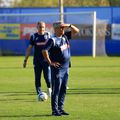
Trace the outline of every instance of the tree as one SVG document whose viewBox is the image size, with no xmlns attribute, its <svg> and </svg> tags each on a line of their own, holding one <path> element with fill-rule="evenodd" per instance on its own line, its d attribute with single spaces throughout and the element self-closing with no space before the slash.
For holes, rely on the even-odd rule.
<svg viewBox="0 0 120 120">
<path fill-rule="evenodd" d="M 77 5 L 77 7 L 81 6 L 79 7 L 94 6 L 120 6 L 120 0 L 63 0 L 64 4 L 64 6 L 71 7 L 76 7 Z M 33 0 L 35 1 L 31 0 L 14 0 L 14 2 L 12 2 L 11 7 L 59 7 L 59 0 Z M 0 0 L 1 3 L 2 0 Z"/>
<path fill-rule="evenodd" d="M 109 6 L 109 4 L 108 0 L 71 0 L 67 1 L 69 0 L 64 0 L 64 6 L 82 6 L 80 7 L 89 6 Z"/>
<path fill-rule="evenodd" d="M 19 1 L 15 1 L 15 3 L 11 6 L 16 7 L 55 7 L 59 5 L 59 0 L 47 0 L 49 1 L 43 0 L 33 0 L 35 1 L 31 0 L 26 0 L 28 1 L 24 0 L 20 0 L 22 1 L 17 2 Z"/>
<path fill-rule="evenodd" d="M 120 6 L 120 0 L 108 0 L 110 4 L 110 6 Z"/>
</svg>

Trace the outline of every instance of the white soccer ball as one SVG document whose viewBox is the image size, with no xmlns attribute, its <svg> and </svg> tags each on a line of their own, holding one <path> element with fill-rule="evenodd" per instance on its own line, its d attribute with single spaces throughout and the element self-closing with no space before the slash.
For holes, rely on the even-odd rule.
<svg viewBox="0 0 120 120">
<path fill-rule="evenodd" d="M 38 96 L 38 100 L 41 101 L 46 101 L 48 99 L 48 95 L 44 92 L 40 93 Z"/>
</svg>

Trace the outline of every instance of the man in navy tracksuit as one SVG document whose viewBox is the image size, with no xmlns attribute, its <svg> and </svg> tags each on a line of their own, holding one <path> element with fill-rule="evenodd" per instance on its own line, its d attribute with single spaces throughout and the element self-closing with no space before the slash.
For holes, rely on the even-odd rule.
<svg viewBox="0 0 120 120">
<path fill-rule="evenodd" d="M 28 58 L 30 54 L 33 47 L 34 47 L 34 57 L 33 61 L 34 67 L 35 79 L 35 83 L 36 91 L 38 95 L 38 101 L 39 99 L 39 93 L 40 95 L 42 91 L 41 88 L 41 74 L 43 69 L 43 72 L 44 76 L 47 86 L 47 91 L 49 96 L 51 96 L 51 72 L 50 67 L 48 63 L 44 58 L 42 54 L 42 50 L 44 46 L 47 42 L 50 37 L 50 33 L 45 31 L 45 23 L 43 21 L 39 21 L 37 24 L 37 26 L 38 32 L 37 32 L 30 37 L 30 40 L 28 48 L 26 52 L 26 55 L 24 60 L 23 67 L 26 67 Z"/>
<path fill-rule="evenodd" d="M 79 32 L 79 29 L 73 25 L 67 24 L 61 23 L 63 22 L 58 21 L 58 22 L 53 23 L 54 32 L 55 32 L 54 36 L 51 38 L 49 40 L 45 46 L 44 45 L 43 55 L 50 65 L 51 67 L 51 72 L 52 90 L 51 102 L 52 110 L 52 115 L 57 116 L 65 115 L 69 115 L 68 113 L 64 111 L 64 101 L 66 93 L 66 89 L 68 80 L 68 74 L 70 59 L 70 51 L 69 38 L 70 40 L 72 36 Z M 70 31 L 65 33 L 64 30 L 68 29 L 69 27 Z M 51 54 L 48 54 L 48 50 L 49 52 Z"/>
</svg>

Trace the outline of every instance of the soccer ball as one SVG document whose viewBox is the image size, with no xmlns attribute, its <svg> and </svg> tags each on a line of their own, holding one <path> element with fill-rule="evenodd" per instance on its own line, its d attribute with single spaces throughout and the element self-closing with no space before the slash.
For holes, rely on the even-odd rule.
<svg viewBox="0 0 120 120">
<path fill-rule="evenodd" d="M 38 100 L 41 101 L 46 101 L 48 99 L 48 95 L 44 92 L 40 93 L 38 96 Z"/>
</svg>

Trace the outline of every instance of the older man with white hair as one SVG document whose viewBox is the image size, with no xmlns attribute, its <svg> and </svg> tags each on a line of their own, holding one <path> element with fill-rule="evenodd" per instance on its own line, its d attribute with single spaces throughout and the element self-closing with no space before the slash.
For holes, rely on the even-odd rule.
<svg viewBox="0 0 120 120">
<path fill-rule="evenodd" d="M 68 80 L 68 74 L 70 59 L 70 48 L 69 39 L 71 39 L 75 34 L 79 32 L 79 29 L 73 25 L 69 24 L 62 23 L 61 21 L 56 21 L 58 22 L 53 23 L 54 32 L 54 36 L 51 38 L 49 40 L 45 46 L 42 52 L 44 57 L 47 61 L 51 67 L 51 72 L 52 90 L 51 102 L 52 110 L 52 115 L 54 116 L 69 115 L 69 113 L 65 112 L 64 109 L 64 101 L 66 93 L 67 84 Z M 65 32 L 66 29 L 70 29 L 70 31 L 69 32 Z M 51 53 L 49 54 L 48 55 L 48 50 Z"/>
</svg>

